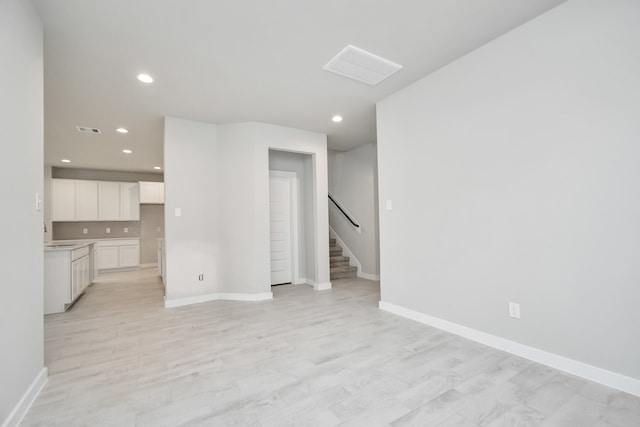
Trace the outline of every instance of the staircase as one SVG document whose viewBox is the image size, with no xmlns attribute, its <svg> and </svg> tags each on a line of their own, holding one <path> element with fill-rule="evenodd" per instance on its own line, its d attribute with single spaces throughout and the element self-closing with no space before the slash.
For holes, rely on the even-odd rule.
<svg viewBox="0 0 640 427">
<path fill-rule="evenodd" d="M 342 248 L 338 246 L 335 239 L 329 239 L 330 247 L 329 246 L 330 254 L 330 279 L 332 280 L 357 278 L 357 267 L 349 265 L 350 258 L 342 255 Z"/>
</svg>

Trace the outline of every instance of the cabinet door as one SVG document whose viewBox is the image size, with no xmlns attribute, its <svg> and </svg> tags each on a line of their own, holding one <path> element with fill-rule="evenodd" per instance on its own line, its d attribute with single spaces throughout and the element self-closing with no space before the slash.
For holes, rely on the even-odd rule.
<svg viewBox="0 0 640 427">
<path fill-rule="evenodd" d="M 128 245 L 126 246 L 120 246 L 119 251 L 119 267 L 135 267 L 139 266 L 139 245 Z"/>
<path fill-rule="evenodd" d="M 139 191 L 138 183 L 120 183 L 120 220 L 140 220 Z"/>
<path fill-rule="evenodd" d="M 118 246 L 107 246 L 103 247 L 97 247 L 97 270 L 119 268 L 119 263 Z"/>
<path fill-rule="evenodd" d="M 120 220 L 120 183 L 114 182 L 98 181 L 98 220 Z"/>
<path fill-rule="evenodd" d="M 52 221 L 76 221 L 75 211 L 76 189 L 76 180 L 60 179 L 52 179 Z"/>
<path fill-rule="evenodd" d="M 164 204 L 164 182 L 139 182 L 140 190 L 140 204 Z"/>
<path fill-rule="evenodd" d="M 82 258 L 71 263 L 72 274 L 71 287 L 71 302 L 79 295 L 82 290 L 83 273 L 82 270 Z"/>
<path fill-rule="evenodd" d="M 81 221 L 94 221 L 98 220 L 98 185 L 97 181 L 77 180 L 76 183 L 76 220 Z"/>
</svg>

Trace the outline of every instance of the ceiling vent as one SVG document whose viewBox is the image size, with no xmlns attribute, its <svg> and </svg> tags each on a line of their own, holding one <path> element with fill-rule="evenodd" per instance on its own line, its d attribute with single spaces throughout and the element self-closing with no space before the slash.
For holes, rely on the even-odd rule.
<svg viewBox="0 0 640 427">
<path fill-rule="evenodd" d="M 348 45 L 329 62 L 322 69 L 374 86 L 376 85 L 402 68 L 402 66 L 393 62 L 351 45 Z"/>
<path fill-rule="evenodd" d="M 97 128 L 93 128 L 87 127 L 77 126 L 76 128 L 79 132 L 97 134 L 101 134 L 101 130 Z"/>
</svg>

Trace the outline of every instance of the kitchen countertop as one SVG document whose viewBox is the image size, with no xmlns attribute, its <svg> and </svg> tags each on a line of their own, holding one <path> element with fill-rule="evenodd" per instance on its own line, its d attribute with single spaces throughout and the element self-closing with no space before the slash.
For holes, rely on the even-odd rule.
<svg viewBox="0 0 640 427">
<path fill-rule="evenodd" d="M 44 251 L 54 251 L 73 250 L 81 248 L 95 243 L 94 241 L 87 241 L 83 242 L 66 243 L 54 242 L 44 243 Z"/>
<path fill-rule="evenodd" d="M 128 240 L 141 239 L 138 237 L 125 237 L 127 238 L 97 239 L 87 239 L 65 240 L 56 240 L 48 242 L 44 242 L 44 250 L 49 251 L 54 250 L 58 251 L 67 250 L 72 250 L 80 248 L 86 246 L 90 244 L 94 244 L 100 241 L 109 241 Z"/>
</svg>

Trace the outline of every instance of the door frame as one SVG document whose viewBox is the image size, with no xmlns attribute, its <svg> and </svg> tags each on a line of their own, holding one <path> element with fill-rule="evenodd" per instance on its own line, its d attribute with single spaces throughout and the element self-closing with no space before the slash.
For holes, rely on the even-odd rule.
<svg viewBox="0 0 640 427">
<path fill-rule="evenodd" d="M 269 178 L 276 177 L 289 179 L 290 218 L 291 218 L 290 224 L 291 228 L 290 232 L 291 240 L 291 274 L 292 284 L 297 284 L 301 283 L 299 275 L 299 231 L 298 226 L 299 222 L 298 187 L 298 178 L 296 172 L 273 170 L 269 170 Z"/>
</svg>

